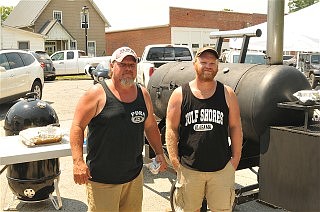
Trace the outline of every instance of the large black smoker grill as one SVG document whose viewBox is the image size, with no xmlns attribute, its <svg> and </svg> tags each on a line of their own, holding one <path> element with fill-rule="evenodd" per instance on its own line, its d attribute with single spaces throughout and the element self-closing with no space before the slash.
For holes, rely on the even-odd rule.
<svg viewBox="0 0 320 212">
<path fill-rule="evenodd" d="M 60 209 L 62 205 L 60 195 L 58 189 L 58 182 L 60 173 L 59 162 L 59 158 L 49 159 L 22 163 L 7 165 L 7 176 L 8 184 L 15 197 L 22 201 L 29 202 L 34 202 L 50 199 L 56 209 Z M 19 135 L 19 132 L 25 129 L 50 125 L 58 126 L 59 124 L 58 116 L 52 107 L 47 103 L 36 98 L 35 93 L 28 93 L 26 97 L 13 105 L 6 114 L 4 127 L 6 136 Z M 58 204 L 53 197 L 52 193 L 56 189 Z M 33 149 L 37 147 L 29 147 Z"/>
<path fill-rule="evenodd" d="M 243 143 L 242 157 L 238 169 L 252 168 L 259 165 L 258 184 L 249 186 L 243 192 L 259 187 L 259 200 L 294 211 L 311 211 L 320 210 L 319 200 L 320 196 L 319 166 L 320 160 L 319 156 L 320 142 L 320 124 L 311 120 L 314 109 L 319 109 L 320 105 L 306 106 L 297 104 L 297 100 L 292 93 L 302 90 L 311 90 L 311 86 L 307 78 L 298 70 L 292 67 L 282 65 L 283 27 L 283 15 L 284 1 L 269 0 L 268 23 L 268 45 L 267 52 L 269 65 L 243 64 L 245 57 L 250 36 L 261 36 L 259 29 L 253 34 L 240 34 L 244 39 L 238 64 L 219 64 L 219 69 L 216 79 L 234 89 L 239 101 L 244 138 Z M 155 113 L 160 119 L 159 126 L 162 136 L 162 142 L 164 142 L 166 108 L 169 98 L 173 90 L 184 83 L 191 81 L 195 76 L 192 62 L 175 62 L 166 64 L 157 69 L 151 77 L 148 86 Z M 231 36 L 227 34 L 224 37 L 222 32 L 217 38 L 216 50 L 221 51 L 222 42 L 224 38 L 240 36 L 233 32 Z M 282 19 L 278 20 L 282 15 Z"/>
</svg>

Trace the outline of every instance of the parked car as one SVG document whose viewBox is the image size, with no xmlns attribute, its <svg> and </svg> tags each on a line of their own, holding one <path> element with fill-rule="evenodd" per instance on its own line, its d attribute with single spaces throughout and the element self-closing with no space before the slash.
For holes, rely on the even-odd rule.
<svg viewBox="0 0 320 212">
<path fill-rule="evenodd" d="M 186 45 L 162 44 L 154 44 L 152 45 L 147 45 L 144 50 L 141 57 L 139 58 L 139 62 L 137 65 L 137 74 L 136 81 L 142 85 L 147 87 L 149 80 L 152 75 L 161 65 L 172 62 L 181 61 L 194 61 L 194 56 L 191 48 Z"/>
<path fill-rule="evenodd" d="M 316 88 L 317 86 L 320 82 L 320 53 L 300 53 L 299 52 L 297 62 L 298 60 L 297 69 L 298 69 L 305 74 L 305 75 L 309 80 L 312 88 Z"/>
<path fill-rule="evenodd" d="M 50 56 L 53 62 L 54 66 L 56 70 L 56 74 L 57 76 L 62 75 L 78 75 L 85 74 L 87 73 L 85 68 L 91 67 L 86 65 L 90 65 L 96 67 L 97 64 L 107 59 L 107 56 L 95 57 L 88 57 L 84 51 L 80 50 L 65 50 L 61 51 L 58 51 L 54 53 Z"/>
<path fill-rule="evenodd" d="M 94 78 L 94 83 L 96 83 L 107 78 L 108 79 L 110 78 L 109 73 L 110 73 L 110 69 L 109 67 L 110 63 L 110 59 L 107 60 L 102 62 L 97 65 L 95 69 L 93 69 L 92 74 L 93 80 Z"/>
<path fill-rule="evenodd" d="M 255 51 L 247 51 L 244 64 L 245 63 L 252 64 L 266 64 L 267 60 L 266 61 L 266 56 L 263 52 Z M 227 50 L 222 53 L 220 57 L 221 62 L 226 63 L 238 63 L 239 61 L 240 54 L 240 50 Z"/>
<path fill-rule="evenodd" d="M 55 70 L 53 63 L 49 55 L 44 51 L 30 51 L 33 55 L 38 61 L 43 69 L 44 73 L 44 79 L 50 81 L 54 81 L 56 77 Z"/>
<path fill-rule="evenodd" d="M 25 96 L 26 93 L 31 92 L 37 92 L 37 98 L 41 99 L 44 82 L 44 73 L 42 68 L 40 64 L 36 59 L 30 52 L 22 50 L 0 50 L 0 104 L 14 100 Z"/>
<path fill-rule="evenodd" d="M 296 56 L 294 55 L 283 55 L 283 65 L 294 66 L 295 68 L 296 64 Z"/>
</svg>

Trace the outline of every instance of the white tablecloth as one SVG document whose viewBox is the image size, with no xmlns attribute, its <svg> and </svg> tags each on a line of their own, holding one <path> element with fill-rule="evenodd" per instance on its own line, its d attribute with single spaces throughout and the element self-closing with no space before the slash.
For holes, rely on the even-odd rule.
<svg viewBox="0 0 320 212">
<path fill-rule="evenodd" d="M 71 156 L 71 150 L 68 136 L 63 138 L 61 143 L 41 145 L 33 147 L 28 147 L 21 142 L 18 135 L 16 136 L 10 136 L 0 137 L 0 165 L 6 165 L 26 162 L 42 160 L 63 157 L 67 156 Z M 84 146 L 84 153 L 86 153 L 86 146 Z"/>
</svg>

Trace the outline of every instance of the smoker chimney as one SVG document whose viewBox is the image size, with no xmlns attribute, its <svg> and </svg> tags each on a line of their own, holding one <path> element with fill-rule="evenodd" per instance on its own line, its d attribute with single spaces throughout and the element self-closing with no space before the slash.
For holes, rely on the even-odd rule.
<svg viewBox="0 0 320 212">
<path fill-rule="evenodd" d="M 267 26 L 267 52 L 266 52 L 268 59 L 270 65 L 276 65 L 283 64 L 283 45 L 284 23 L 284 0 L 268 0 L 268 5 Z"/>
</svg>

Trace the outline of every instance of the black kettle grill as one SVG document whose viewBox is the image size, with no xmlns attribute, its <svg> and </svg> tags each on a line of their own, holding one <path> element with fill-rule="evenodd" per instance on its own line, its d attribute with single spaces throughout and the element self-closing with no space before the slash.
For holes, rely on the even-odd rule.
<svg viewBox="0 0 320 212">
<path fill-rule="evenodd" d="M 40 201 L 50 198 L 55 207 L 62 207 L 58 198 L 59 206 L 57 206 L 51 194 L 55 189 L 55 186 L 57 191 L 57 183 L 59 179 L 60 171 L 58 158 L 50 159 L 8 165 L 7 170 L 7 178 L 9 186 L 13 193 L 19 200 L 26 201 Z M 4 125 L 5 135 L 8 136 L 18 135 L 20 131 L 30 128 L 51 125 L 59 126 L 59 122 L 58 117 L 54 109 L 47 103 L 36 98 L 35 93 L 28 93 L 25 98 L 16 103 L 10 108 L 5 117 L 5 121 Z"/>
</svg>

